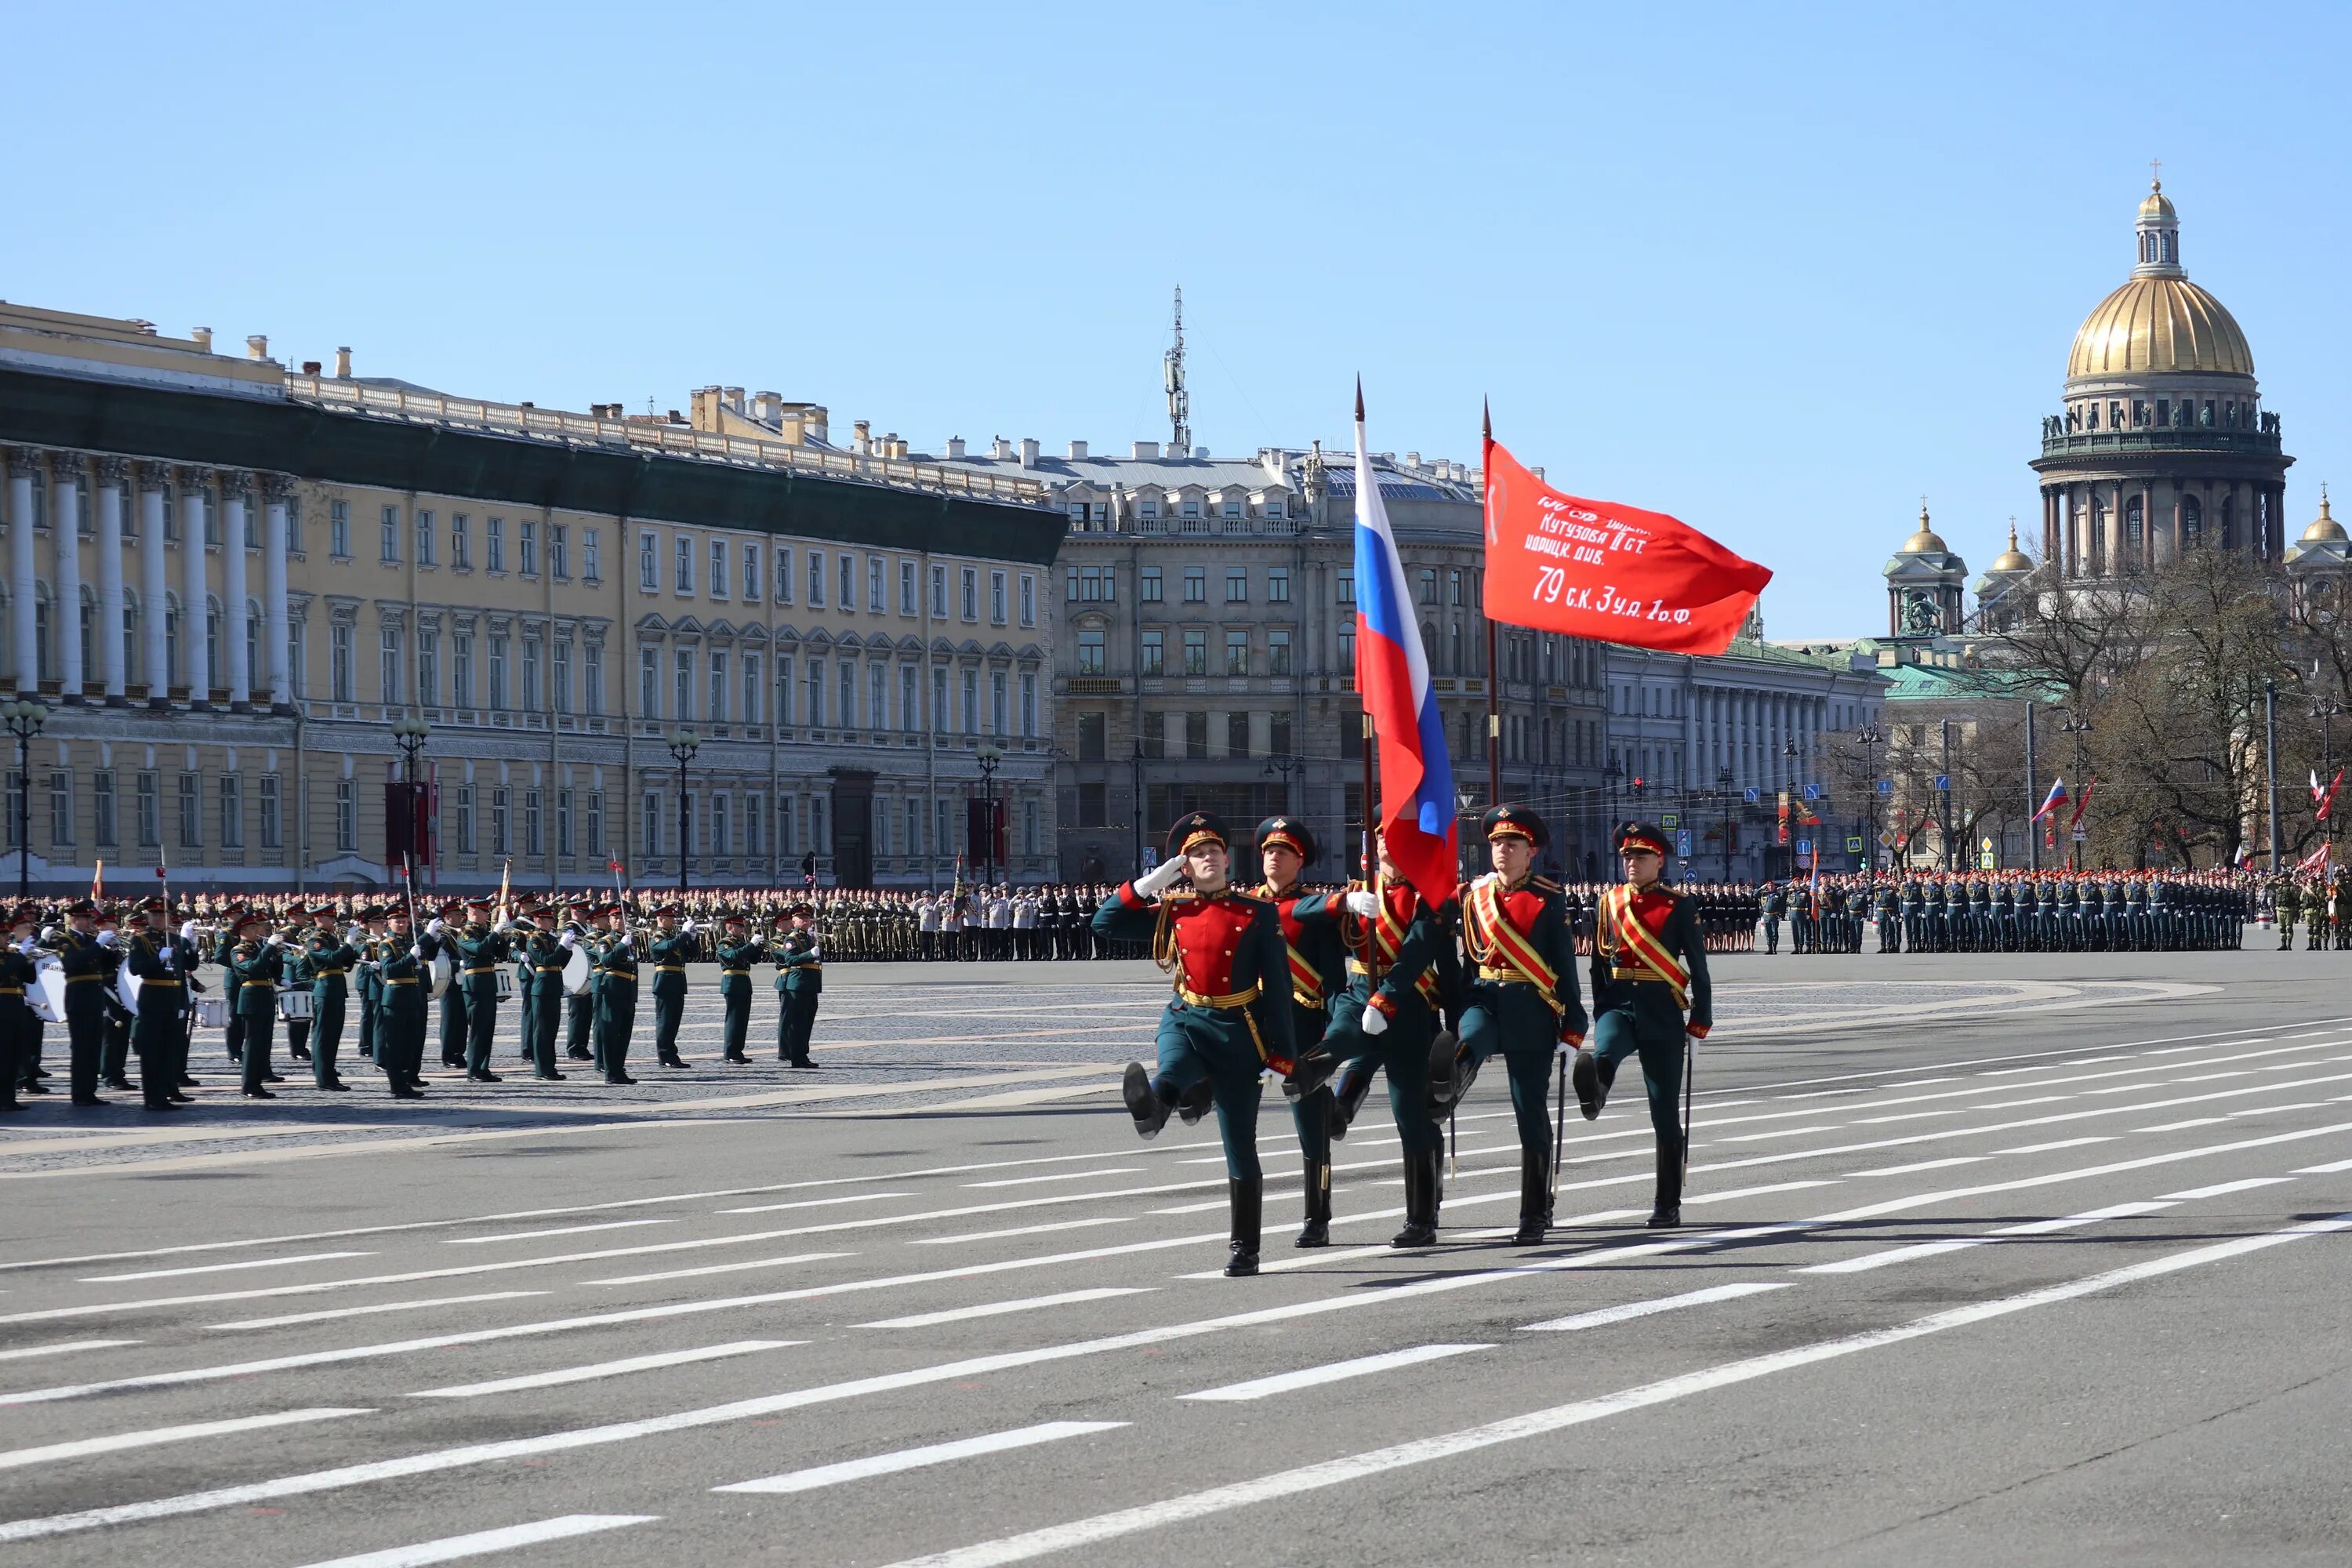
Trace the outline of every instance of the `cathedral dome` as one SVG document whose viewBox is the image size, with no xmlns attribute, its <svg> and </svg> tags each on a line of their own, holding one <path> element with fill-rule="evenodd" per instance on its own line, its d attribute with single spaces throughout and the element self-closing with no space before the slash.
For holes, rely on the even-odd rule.
<svg viewBox="0 0 2352 1568">
<path fill-rule="evenodd" d="M 1906 541 L 1897 553 L 1913 555 L 1935 552 L 1939 553 L 1948 552 L 1948 544 L 1931 527 L 1927 508 L 1923 505 L 1917 530 Z"/>
<path fill-rule="evenodd" d="M 2347 539 L 2347 530 L 2332 517 L 2329 500 L 2323 487 L 2323 492 L 2319 515 L 2305 531 L 2301 537 L 2302 542 L 2310 543 L 2342 542 Z"/>
<path fill-rule="evenodd" d="M 2012 521 L 2009 534 L 2008 549 L 1995 559 L 1989 569 L 1989 574 L 1999 574 L 2020 573 L 2030 573 L 2032 569 L 2032 563 L 2019 548 L 2015 526 Z"/>
<path fill-rule="evenodd" d="M 2130 279 L 2109 294 L 2088 314 L 2074 340 L 2067 370 L 2068 378 L 2175 374 L 2254 375 L 2252 356 L 2245 336 L 2227 309 L 2207 290 L 2189 281 L 2179 261 L 2177 211 L 2158 184 L 2141 203 L 2136 222 L 2137 259 Z"/>
</svg>

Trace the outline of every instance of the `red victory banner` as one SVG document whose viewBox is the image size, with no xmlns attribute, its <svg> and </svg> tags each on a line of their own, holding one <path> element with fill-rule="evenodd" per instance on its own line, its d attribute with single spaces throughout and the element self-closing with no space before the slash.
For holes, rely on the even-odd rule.
<svg viewBox="0 0 2352 1568">
<path fill-rule="evenodd" d="M 1661 650 L 1714 656 L 1725 651 L 1773 574 L 1669 515 L 1567 495 L 1546 485 L 1489 437 L 1484 447 L 1486 545 L 1486 611 L 1503 623 Z"/>
</svg>

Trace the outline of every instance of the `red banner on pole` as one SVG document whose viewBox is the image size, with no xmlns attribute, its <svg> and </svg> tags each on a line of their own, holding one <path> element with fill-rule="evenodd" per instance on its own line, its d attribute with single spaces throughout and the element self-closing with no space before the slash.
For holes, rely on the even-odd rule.
<svg viewBox="0 0 2352 1568">
<path fill-rule="evenodd" d="M 1773 574 L 1769 569 L 1745 560 L 1671 516 L 1567 495 L 1546 485 L 1490 437 L 1484 446 L 1486 544 L 1486 611 L 1499 622 L 1638 647 L 1711 656 L 1724 652 Z"/>
</svg>

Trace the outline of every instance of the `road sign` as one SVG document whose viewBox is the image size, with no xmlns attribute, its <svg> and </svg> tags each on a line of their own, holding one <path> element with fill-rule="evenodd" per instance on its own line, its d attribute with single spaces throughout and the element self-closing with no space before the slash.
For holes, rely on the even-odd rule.
<svg viewBox="0 0 2352 1568">
<path fill-rule="evenodd" d="M 2086 840 L 2086 831 L 2077 826 L 2072 832 L 2071 837 L 2074 842 L 2083 842 Z"/>
<path fill-rule="evenodd" d="M 1806 784 L 1802 790 L 1803 798 L 1809 801 L 1818 800 L 1821 796 L 1821 790 L 1819 785 L 1815 784 Z"/>
<path fill-rule="evenodd" d="M 1876 781 L 1876 793 L 1882 795 L 1891 795 L 1893 792 L 1893 781 L 1888 778 L 1881 778 Z"/>
<path fill-rule="evenodd" d="M 1686 858 L 1692 855 L 1692 835 L 1689 829 L 1682 829 L 1677 832 L 1677 855 Z"/>
<path fill-rule="evenodd" d="M 1679 821 L 1678 814 L 1673 813 L 1663 814 L 1660 819 L 1660 826 L 1664 828 L 1671 830 L 1676 828 Z"/>
<path fill-rule="evenodd" d="M 1897 837 L 1892 829 L 1882 829 L 1878 835 L 1878 840 L 1881 846 L 1886 847 L 1893 847 L 1897 841 Z"/>
<path fill-rule="evenodd" d="M 1950 783 L 1949 774 L 1935 774 L 1933 787 L 1937 793 L 1948 793 L 1950 789 Z"/>
<path fill-rule="evenodd" d="M 1858 835 L 1848 836 L 1846 844 L 1847 853 L 1861 853 L 1864 847 L 1864 838 Z"/>
<path fill-rule="evenodd" d="M 1811 856 L 1812 849 L 1811 840 L 1800 838 L 1795 842 L 1795 851 L 1800 856 Z"/>
<path fill-rule="evenodd" d="M 1759 787 L 1749 786 L 1744 792 L 1744 798 L 1747 804 L 1758 804 L 1760 800 L 1760 791 Z"/>
</svg>

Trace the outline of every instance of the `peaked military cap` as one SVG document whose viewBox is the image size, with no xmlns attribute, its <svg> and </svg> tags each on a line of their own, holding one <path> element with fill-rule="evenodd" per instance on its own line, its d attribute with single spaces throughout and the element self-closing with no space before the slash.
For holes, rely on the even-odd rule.
<svg viewBox="0 0 2352 1568">
<path fill-rule="evenodd" d="M 1525 838 L 1537 849 L 1549 846 L 1548 831 L 1540 816 L 1527 807 L 1504 805 L 1489 809 L 1481 820 L 1484 836 L 1490 842 L 1501 837 L 1516 836 Z"/>
<path fill-rule="evenodd" d="M 1181 856 L 1196 844 L 1206 841 L 1213 842 L 1222 847 L 1230 847 L 1231 837 L 1223 820 L 1213 814 L 1204 811 L 1193 811 L 1177 821 L 1167 836 L 1167 847 L 1171 856 Z"/>
<path fill-rule="evenodd" d="M 1276 815 L 1265 819 L 1258 826 L 1256 832 L 1261 847 L 1277 844 L 1288 847 L 1305 862 L 1312 862 L 1317 852 L 1314 837 L 1306 825 L 1297 818 L 1285 815 Z"/>
<path fill-rule="evenodd" d="M 1664 831 L 1653 825 L 1643 822 L 1629 821 L 1620 825 L 1613 835 L 1613 847 L 1620 855 L 1630 849 L 1643 850 L 1664 857 L 1672 853 L 1671 844 Z"/>
</svg>

